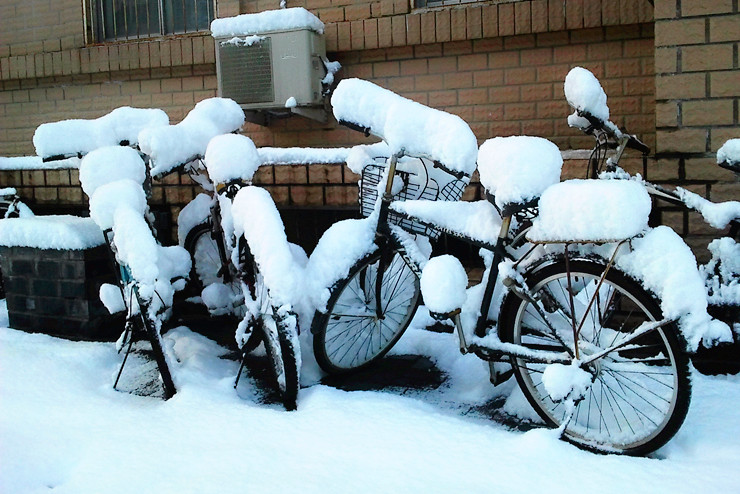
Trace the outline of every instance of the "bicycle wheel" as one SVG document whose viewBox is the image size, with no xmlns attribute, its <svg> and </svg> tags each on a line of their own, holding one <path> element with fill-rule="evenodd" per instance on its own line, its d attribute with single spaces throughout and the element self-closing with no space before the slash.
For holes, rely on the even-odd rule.
<svg viewBox="0 0 740 494">
<path fill-rule="evenodd" d="M 358 261 L 350 271 L 348 277 L 335 284 L 328 302 L 326 313 L 316 312 L 312 329 L 314 352 L 318 363 L 323 370 L 330 373 L 340 373 L 354 371 L 370 365 L 387 353 L 401 336 L 409 324 L 420 300 L 420 281 L 399 253 L 395 252 L 383 275 L 380 299 L 382 315 L 378 317 L 376 309 L 376 283 L 380 254 L 376 252 Z"/>
<path fill-rule="evenodd" d="M 257 272 L 255 278 L 254 297 L 259 314 L 251 316 L 260 322 L 261 336 L 269 362 L 273 388 L 278 391 L 281 400 L 286 410 L 295 410 L 297 406 L 297 397 L 300 386 L 300 373 L 301 359 L 297 328 L 296 314 L 274 307 L 263 277 Z M 253 334 L 249 339 L 244 350 L 248 352 L 250 344 L 256 339 Z"/>
<path fill-rule="evenodd" d="M 677 432 L 684 420 L 689 407 L 691 388 L 686 346 L 675 324 L 669 324 L 637 338 L 626 346 L 613 351 L 586 367 L 593 375 L 593 382 L 583 399 L 579 400 L 563 435 L 564 439 L 588 450 L 635 455 L 644 455 L 662 446 Z M 619 344 L 632 334 L 643 322 L 662 320 L 661 310 L 655 300 L 636 282 L 612 266 L 600 286 L 599 281 L 604 269 L 604 264 L 588 261 L 570 261 L 570 281 L 563 260 L 531 272 L 525 279 L 539 307 L 512 294 L 504 301 L 500 321 L 501 340 L 519 344 L 532 349 L 573 353 L 573 322 L 579 328 L 578 341 L 581 359 Z M 518 382 L 529 402 L 545 422 L 552 427 L 560 426 L 567 417 L 565 403 L 552 401 L 541 380 L 546 364 L 530 363 L 521 359 L 512 358 L 512 365 Z M 553 337 L 547 326 L 557 329 L 558 338 Z"/>
<path fill-rule="evenodd" d="M 221 283 L 228 287 L 229 296 L 232 300 L 241 296 L 241 285 L 232 272 L 231 280 L 224 284 L 224 277 L 218 273 L 222 268 L 217 242 L 211 234 L 211 228 L 209 223 L 202 223 L 195 226 L 187 235 L 184 244 L 185 249 L 190 253 L 192 264 L 189 282 L 190 293 L 200 295 L 204 288 L 214 283 Z M 242 309 L 238 307 L 229 307 L 229 311 L 240 317 L 244 314 Z"/>
</svg>

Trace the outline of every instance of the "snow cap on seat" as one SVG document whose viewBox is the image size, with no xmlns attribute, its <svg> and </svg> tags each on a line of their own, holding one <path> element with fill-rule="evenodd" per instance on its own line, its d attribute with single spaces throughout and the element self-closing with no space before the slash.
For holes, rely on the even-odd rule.
<svg viewBox="0 0 740 494">
<path fill-rule="evenodd" d="M 159 109 L 146 109 L 126 107 L 119 107 L 109 113 L 96 119 L 73 119 L 41 124 L 34 133 L 33 140 L 37 155 L 42 157 L 83 155 L 103 146 L 118 145 L 123 142 L 133 145 L 137 144 L 139 132 L 146 128 L 165 126 L 170 122 L 166 113 Z"/>
<path fill-rule="evenodd" d="M 537 198 L 551 185 L 559 182 L 563 162 L 561 153 L 556 145 L 544 138 L 527 136 L 512 136 L 510 137 L 498 137 L 488 140 L 481 145 L 478 154 L 478 167 L 481 183 L 487 191 L 495 196 L 496 206 L 501 207 L 507 204 L 523 204 Z"/>
<path fill-rule="evenodd" d="M 256 147 L 250 138 L 242 135 L 232 134 L 225 134 L 214 137 L 209 142 L 205 154 L 205 163 L 210 179 L 216 183 L 225 183 L 239 179 L 250 182 L 254 174 L 262 162 Z"/>
<path fill-rule="evenodd" d="M 343 80 L 339 83 L 332 96 L 333 113 L 338 120 L 348 122 L 367 129 L 373 134 L 387 142 L 392 153 L 404 150 L 406 155 L 430 158 L 439 162 L 454 171 L 462 172 L 469 176 L 474 172 L 477 147 L 477 140 L 467 123 L 458 116 L 431 108 L 403 97 L 365 80 L 352 78 Z"/>
<path fill-rule="evenodd" d="M 243 125 L 245 119 L 243 110 L 235 101 L 225 98 L 209 98 L 199 102 L 179 124 L 144 130 L 139 135 L 140 149 L 151 157 L 151 173 L 153 177 L 161 176 L 168 173 L 178 166 L 204 155 L 209 141 L 215 136 L 236 131 Z"/>
</svg>

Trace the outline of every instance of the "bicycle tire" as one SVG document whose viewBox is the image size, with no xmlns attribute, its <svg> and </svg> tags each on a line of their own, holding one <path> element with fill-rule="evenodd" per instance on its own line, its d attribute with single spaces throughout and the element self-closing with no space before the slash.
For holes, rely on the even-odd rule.
<svg viewBox="0 0 740 494">
<path fill-rule="evenodd" d="M 347 277 L 337 282 L 332 288 L 325 312 L 316 311 L 312 328 L 314 353 L 319 366 L 330 375 L 351 372 L 368 367 L 381 358 L 393 347 L 408 326 L 420 302 L 420 281 L 398 252 L 394 250 L 390 264 L 383 277 L 383 284 L 386 288 L 380 295 L 386 302 L 382 320 L 375 317 L 375 281 L 381 253 L 376 252 L 361 259 L 351 268 Z M 341 314 L 339 307 L 350 307 L 365 314 Z"/>
<path fill-rule="evenodd" d="M 299 380 L 300 370 L 300 351 L 294 325 L 286 324 L 280 316 L 276 316 L 276 310 L 271 314 L 264 314 L 262 320 L 263 340 L 272 372 L 272 384 L 279 394 L 283 405 L 287 411 L 297 410 L 297 399 L 300 386 Z"/>
<path fill-rule="evenodd" d="M 219 255 L 217 242 L 211 234 L 210 222 L 198 224 L 191 229 L 186 236 L 184 247 L 191 256 L 191 270 L 188 282 L 188 293 L 195 295 L 200 295 L 203 289 L 213 283 L 222 283 L 229 287 L 234 298 L 242 294 L 240 283 L 236 276 L 232 274 L 231 281 L 225 284 L 223 276 L 219 276 L 218 272 L 222 267 Z M 244 316 L 242 312 L 233 308 L 232 312 L 238 317 Z"/>
<path fill-rule="evenodd" d="M 594 381 L 584 398 L 578 402 L 572 417 L 563 433 L 563 439 L 587 450 L 632 455 L 645 455 L 664 445 L 678 431 L 686 416 L 690 402 L 691 388 L 689 362 L 685 343 L 675 324 L 671 323 L 636 339 L 628 346 L 607 355 L 596 363 Z M 663 319 L 658 303 L 639 283 L 612 266 L 600 287 L 597 282 L 605 266 L 595 261 L 571 260 L 569 268 L 571 275 L 570 293 L 574 293 L 576 319 L 585 314 L 591 315 L 578 336 L 585 355 L 619 342 L 620 335 L 628 335 L 644 321 L 657 321 Z M 499 329 L 502 341 L 522 344 L 527 347 L 561 351 L 565 348 L 553 337 L 538 331 L 544 320 L 532 307 L 530 302 L 509 293 L 502 307 Z M 567 273 L 564 259 L 529 272 L 524 279 L 552 325 L 570 328 L 570 309 L 557 298 L 567 296 Z M 513 357 L 511 363 L 518 383 L 528 401 L 548 426 L 559 427 L 566 416 L 563 403 L 552 402 L 540 378 L 546 364 L 532 364 Z M 592 298 L 597 302 L 590 308 L 584 301 Z"/>
</svg>

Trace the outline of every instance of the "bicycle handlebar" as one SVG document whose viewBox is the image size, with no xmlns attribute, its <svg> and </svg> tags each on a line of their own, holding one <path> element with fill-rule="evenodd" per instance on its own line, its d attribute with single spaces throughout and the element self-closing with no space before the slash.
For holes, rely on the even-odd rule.
<svg viewBox="0 0 740 494">
<path fill-rule="evenodd" d="M 403 151 L 398 157 L 407 156 L 419 158 L 428 158 L 433 162 L 433 166 L 454 177 L 459 180 L 471 177 L 467 173 L 460 171 L 452 170 L 437 160 L 429 156 L 406 155 Z M 351 129 L 363 133 L 367 137 L 371 134 L 371 130 L 369 127 L 365 127 L 346 120 L 339 120 L 338 123 Z"/>
<path fill-rule="evenodd" d="M 578 110 L 577 114 L 586 119 L 589 123 L 589 127 L 581 130 L 588 134 L 593 134 L 593 130 L 599 130 L 605 132 L 607 136 L 613 139 L 619 139 L 619 135 L 614 132 L 616 126 L 609 125 L 604 121 L 596 117 L 585 111 Z M 650 147 L 638 139 L 635 135 L 627 134 L 628 139 L 627 142 L 626 147 L 637 151 L 644 155 L 650 154 Z"/>
</svg>

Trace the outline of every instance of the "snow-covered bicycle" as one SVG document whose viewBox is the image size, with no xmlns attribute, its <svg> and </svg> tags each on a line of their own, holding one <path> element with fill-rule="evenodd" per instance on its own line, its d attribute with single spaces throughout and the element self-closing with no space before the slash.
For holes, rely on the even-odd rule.
<svg viewBox="0 0 740 494">
<path fill-rule="evenodd" d="M 689 318 L 689 308 L 667 304 L 642 286 L 648 281 L 665 297 L 676 287 L 670 281 L 651 279 L 644 265 L 654 253 L 654 245 L 683 245 L 676 235 L 663 230 L 647 231 L 648 195 L 639 184 L 598 182 L 558 185 L 562 160 L 558 148 L 544 139 L 527 137 L 498 138 L 487 141 L 478 151 L 474 135 L 462 120 L 412 102 L 364 81 L 341 81 L 332 100 L 337 119 L 384 140 L 392 151 L 381 185 L 383 192 L 376 211 L 365 223 L 343 226 L 340 233 L 358 236 L 347 249 L 356 255 L 334 259 L 340 273 L 323 296 L 312 327 L 317 359 L 326 372 L 349 372 L 366 366 L 389 350 L 401 335 L 419 300 L 417 276 L 423 271 L 421 282 L 425 304 L 438 318 L 454 318 L 462 353 L 471 352 L 491 364 L 491 383 L 498 384 L 510 377 L 509 363 L 524 394 L 547 425 L 560 428 L 563 438 L 587 449 L 637 455 L 649 453 L 667 442 L 683 423 L 691 399 L 686 337 L 695 345 L 709 316 L 699 308 Z M 460 178 L 470 175 L 477 165 L 488 199 L 471 203 L 416 200 L 394 201 L 398 164 L 407 156 L 427 158 L 434 166 Z M 481 248 L 488 265 L 481 284 L 466 291 L 467 276 L 457 260 L 427 260 L 428 252 L 395 218 L 456 237 Z M 610 222 L 577 204 L 564 205 L 568 198 L 612 196 L 598 211 L 621 207 L 620 222 Z M 531 220 L 531 210 L 539 202 L 540 211 L 524 243 L 511 233 L 512 226 Z"/>
<path fill-rule="evenodd" d="M 643 168 L 647 172 L 647 157 L 651 150 L 635 136 L 622 131 L 609 120 L 609 112 L 604 91 L 596 77 L 586 69 L 576 67 L 569 72 L 565 84 L 565 95 L 574 112 L 568 119 L 570 125 L 594 137 L 596 144 L 590 155 L 586 174 L 588 178 L 600 178 L 608 180 L 633 180 L 643 185 L 652 198 L 683 209 L 697 212 L 707 224 L 723 234 L 709 244 L 710 260 L 699 267 L 704 284 L 710 314 L 733 328 L 734 347 L 723 346 L 709 349 L 701 347 L 694 361 L 698 369 L 714 372 L 714 360 L 722 362 L 718 368 L 735 372 L 740 371 L 737 348 L 740 337 L 740 202 L 734 201 L 715 203 L 681 187 L 671 190 L 643 179 L 639 174 L 632 176 L 620 167 L 620 160 L 627 148 L 638 151 L 643 156 Z M 717 154 L 717 165 L 740 175 L 740 139 L 733 139 L 724 144 Z"/>
<path fill-rule="evenodd" d="M 188 253 L 178 247 L 163 247 L 156 241 L 147 202 L 147 192 L 150 188 L 149 177 L 142 154 L 136 150 L 139 133 L 147 128 L 167 125 L 169 119 L 162 110 L 121 107 L 97 119 L 85 120 L 68 120 L 44 124 L 38 127 L 33 138 L 37 153 L 46 162 L 75 156 L 83 158 L 80 167 L 80 182 L 90 201 L 90 215 L 103 233 L 111 255 L 111 265 L 117 276 L 118 286 L 104 284 L 99 291 L 101 299 L 111 313 L 126 312 L 125 328 L 118 342 L 119 351 L 125 351 L 114 385 L 138 394 L 157 394 L 160 386 L 165 399 L 175 395 L 177 388 L 171 370 L 171 364 L 161 337 L 162 326 L 169 316 L 175 290 L 182 288 L 189 269 Z M 122 373 L 131 355 L 142 356 L 140 371 L 130 382 Z"/>
<path fill-rule="evenodd" d="M 16 189 L 12 188 L 0 188 L 0 219 L 7 218 L 13 218 L 33 216 L 32 210 L 25 204 L 21 200 L 17 193 Z M 2 274 L 0 269 L 0 299 L 5 297 L 5 292 Z"/>
<path fill-rule="evenodd" d="M 243 125 L 243 111 L 232 100 L 214 99 L 199 103 L 180 124 L 150 130 L 140 139 L 142 150 L 151 156 L 153 177 L 162 177 L 173 172 L 184 171 L 207 192 L 200 194 L 181 211 L 178 220 L 178 235 L 180 243 L 190 254 L 192 265 L 188 292 L 192 295 L 198 296 L 212 315 L 233 315 L 241 321 L 236 330 L 236 341 L 242 353 L 242 362 L 236 378 L 236 386 L 249 353 L 262 342 L 269 361 L 272 383 L 286 409 L 296 409 L 299 385 L 300 363 L 296 316 L 288 300 L 281 298 L 282 279 L 269 274 L 271 266 L 278 264 L 288 267 L 292 258 L 280 258 L 279 246 L 289 248 L 279 216 L 266 191 L 249 185 L 261 161 L 252 141 L 248 137 L 232 134 Z M 268 219 L 277 219 L 284 244 L 278 244 L 276 253 L 260 250 L 259 231 L 256 236 L 246 225 L 254 219 L 270 226 Z M 212 110 L 206 107 L 209 101 L 217 107 Z M 235 205 L 240 214 L 233 214 Z M 275 243 L 269 247 L 275 251 Z"/>
</svg>

